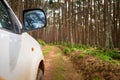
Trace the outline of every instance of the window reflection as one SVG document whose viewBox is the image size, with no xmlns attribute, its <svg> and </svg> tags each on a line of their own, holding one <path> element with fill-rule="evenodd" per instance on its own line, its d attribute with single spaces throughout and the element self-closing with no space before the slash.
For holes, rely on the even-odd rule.
<svg viewBox="0 0 120 80">
<path fill-rule="evenodd" d="M 34 29 L 39 28 L 43 28 L 41 27 L 45 26 L 46 22 L 45 18 L 45 14 L 42 12 L 38 10 L 34 10 L 36 11 L 31 11 L 25 14 L 25 19 L 24 17 L 25 23 L 25 28 L 28 29 L 33 29 L 36 28 Z"/>
<path fill-rule="evenodd" d="M 0 2 L 0 28 L 5 28 L 11 30 L 11 23 L 10 16 L 9 16 L 7 11 L 4 5 L 3 5 L 1 1 Z"/>
</svg>

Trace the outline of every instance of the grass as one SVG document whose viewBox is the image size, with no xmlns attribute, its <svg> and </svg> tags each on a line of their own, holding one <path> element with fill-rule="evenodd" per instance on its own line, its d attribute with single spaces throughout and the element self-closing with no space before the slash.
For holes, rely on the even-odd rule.
<svg viewBox="0 0 120 80">
<path fill-rule="evenodd" d="M 100 80 L 100 78 L 98 77 L 93 77 L 89 80 Z"/>
<path fill-rule="evenodd" d="M 67 47 L 64 48 L 64 53 L 67 55 L 69 55 L 72 51 L 73 50 Z"/>
<path fill-rule="evenodd" d="M 40 45 L 45 46 L 46 44 L 43 40 L 39 39 L 37 40 Z"/>
<path fill-rule="evenodd" d="M 39 39 L 37 40 L 39 44 L 43 46 L 42 48 L 43 54 L 44 56 L 48 54 L 52 47 L 51 46 L 46 44 L 43 40 Z"/>
<path fill-rule="evenodd" d="M 64 67 L 62 62 L 63 62 L 62 56 L 61 58 L 59 55 L 57 66 L 58 66 L 55 74 L 55 80 L 64 80 L 64 76 L 63 75 L 64 71 Z"/>
<path fill-rule="evenodd" d="M 86 56 L 84 55 L 86 54 L 79 54 L 78 57 L 78 59 L 80 59 Z"/>
<path fill-rule="evenodd" d="M 102 48 L 96 47 L 92 47 L 84 45 L 78 45 L 76 44 L 71 47 L 68 43 L 68 45 L 65 45 L 65 47 L 63 51 L 64 51 L 64 54 L 71 55 L 72 52 L 76 51 L 80 51 L 83 53 L 81 54 L 77 57 L 81 59 L 82 58 L 86 55 L 91 55 L 96 57 L 104 61 L 106 61 L 112 63 L 120 64 L 120 54 L 115 50 L 109 50 Z"/>
<path fill-rule="evenodd" d="M 55 51 L 57 55 L 57 61 L 56 65 L 57 65 L 55 76 L 54 80 L 64 80 L 64 76 L 63 75 L 64 71 L 63 60 L 62 55 L 62 51 L 58 49 L 58 50 Z"/>
<path fill-rule="evenodd" d="M 64 54 L 68 55 L 72 55 L 70 54 L 75 51 L 80 51 L 83 53 L 79 55 L 78 58 L 82 58 L 86 55 L 91 55 L 96 57 L 104 61 L 107 61 L 108 62 L 120 64 L 120 54 L 115 50 L 107 50 L 103 48 L 96 47 L 92 47 L 85 45 L 81 45 L 75 44 L 71 46 L 71 44 L 69 43 L 63 43 L 61 44 L 65 47 L 64 48 L 63 50 Z M 45 56 L 50 50 L 51 49 L 50 46 L 45 49 L 43 49 L 43 52 Z M 43 41 L 39 39 L 38 42 L 44 46 L 46 46 L 46 43 Z M 54 45 L 52 44 L 56 45 L 56 43 L 51 44 Z"/>
<path fill-rule="evenodd" d="M 117 51 L 114 50 L 98 49 L 98 48 L 89 48 L 89 49 L 86 49 L 86 54 L 95 56 L 101 59 L 101 60 L 106 61 L 111 63 L 116 63 L 116 61 L 117 61 L 117 63 L 119 62 L 120 59 L 120 54 Z M 117 61 L 118 60 L 118 61 Z"/>
<path fill-rule="evenodd" d="M 46 45 L 42 48 L 43 54 L 44 56 L 48 54 L 52 48 L 51 46 L 47 45 Z"/>
</svg>

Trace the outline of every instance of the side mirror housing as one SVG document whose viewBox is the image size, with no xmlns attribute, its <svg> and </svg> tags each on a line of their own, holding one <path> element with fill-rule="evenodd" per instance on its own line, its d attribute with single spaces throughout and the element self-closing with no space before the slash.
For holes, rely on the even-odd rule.
<svg viewBox="0 0 120 80">
<path fill-rule="evenodd" d="M 40 29 L 46 26 L 47 22 L 46 16 L 45 12 L 41 9 L 27 9 L 29 10 L 24 10 L 23 13 L 23 25 L 22 32 L 25 32 L 33 30 Z"/>
</svg>

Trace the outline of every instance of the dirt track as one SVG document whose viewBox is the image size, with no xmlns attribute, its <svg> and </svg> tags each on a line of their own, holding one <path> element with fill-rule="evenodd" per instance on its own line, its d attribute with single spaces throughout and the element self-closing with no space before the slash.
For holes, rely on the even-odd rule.
<svg viewBox="0 0 120 80">
<path fill-rule="evenodd" d="M 70 59 L 69 61 L 69 58 L 65 56 L 62 55 L 60 49 L 56 47 L 52 47 L 52 48 L 49 53 L 45 56 L 45 73 L 44 80 L 83 80 L 80 74 L 78 74 L 74 68 L 72 63 Z M 60 72 L 58 68 L 60 68 L 60 67 L 64 68 L 62 69 L 62 73 L 58 73 Z M 60 78 L 55 76 L 58 76 L 61 75 L 64 77 L 61 79 L 57 79 Z M 60 59 L 61 57 L 61 61 Z"/>
<path fill-rule="evenodd" d="M 62 50 L 55 46 L 53 46 L 52 45 L 51 50 L 47 51 L 49 52 L 45 57 L 45 69 L 46 67 L 45 73 L 44 80 L 120 80 L 120 65 L 106 62 L 105 61 L 101 61 L 99 58 L 89 55 L 87 55 L 80 59 L 81 58 L 77 58 L 81 53 L 82 55 L 82 53 L 78 51 L 79 52 L 74 52 L 74 55 L 72 52 L 72 55 L 68 57 L 69 56 L 64 56 Z"/>
</svg>

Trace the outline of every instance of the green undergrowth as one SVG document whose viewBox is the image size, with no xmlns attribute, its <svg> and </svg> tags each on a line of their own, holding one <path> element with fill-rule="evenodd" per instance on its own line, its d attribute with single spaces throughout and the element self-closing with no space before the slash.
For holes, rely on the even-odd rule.
<svg viewBox="0 0 120 80">
<path fill-rule="evenodd" d="M 53 47 L 47 44 L 42 40 L 39 39 L 37 40 L 38 42 L 42 47 L 43 54 L 44 56 L 48 54 L 52 48 Z"/>
<path fill-rule="evenodd" d="M 84 45 L 77 45 L 77 44 L 72 46 L 68 44 L 69 45 L 64 45 L 64 51 L 63 49 L 64 53 L 64 54 L 68 55 L 72 55 L 70 54 L 73 53 L 77 51 L 80 52 L 78 51 L 83 52 L 79 54 L 78 57 L 78 58 L 82 58 L 86 55 L 91 55 L 96 57 L 104 61 L 106 61 L 112 63 L 120 64 L 120 54 L 115 50 L 108 50 L 104 48 L 94 47 L 92 47 Z"/>
<path fill-rule="evenodd" d="M 49 53 L 52 48 L 52 46 L 47 45 L 42 48 L 43 54 L 45 56 Z"/>
<path fill-rule="evenodd" d="M 86 55 L 81 53 L 81 54 L 78 55 L 77 58 L 80 59 L 85 57 Z"/>
<path fill-rule="evenodd" d="M 114 63 L 115 62 L 118 60 L 119 62 L 120 58 L 120 55 L 117 51 L 113 50 L 100 49 L 96 48 L 91 48 L 84 50 L 84 54 L 85 53 L 89 55 L 92 55 L 97 57 L 100 58 L 100 59 L 105 61 Z"/>
<path fill-rule="evenodd" d="M 40 45 L 45 46 L 46 44 L 43 40 L 39 39 L 37 40 Z"/>
<path fill-rule="evenodd" d="M 115 50 L 108 50 L 104 48 L 94 47 L 89 46 L 85 45 L 80 45 L 76 44 L 72 45 L 69 43 L 62 43 L 62 46 L 60 42 L 59 44 L 57 43 L 50 43 L 52 44 L 48 44 L 54 46 L 54 45 L 58 45 L 63 48 L 62 49 L 62 50 L 65 55 L 72 55 L 70 54 L 78 51 L 79 53 L 79 51 L 83 53 L 79 54 L 78 58 L 82 58 L 86 55 L 91 55 L 96 57 L 104 61 L 107 61 L 108 62 L 120 64 L 120 54 Z M 51 47 L 47 47 L 47 49 L 42 51 L 44 52 L 42 53 L 47 54 L 49 52 L 50 48 Z M 43 41 L 41 40 L 40 40 L 37 41 L 44 46 L 47 44 Z"/>
</svg>

